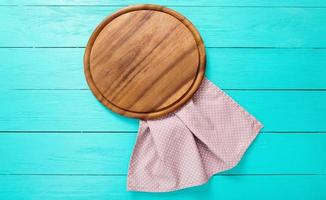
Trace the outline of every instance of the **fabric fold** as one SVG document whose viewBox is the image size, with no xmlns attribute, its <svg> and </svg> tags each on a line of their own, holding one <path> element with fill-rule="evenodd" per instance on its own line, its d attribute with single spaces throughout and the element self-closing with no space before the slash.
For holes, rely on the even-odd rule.
<svg viewBox="0 0 326 200">
<path fill-rule="evenodd" d="M 164 117 L 152 120 L 148 120 L 140 121 L 140 127 L 138 133 L 137 139 L 130 162 L 128 176 L 128 190 L 153 192 L 166 192 L 203 184 L 208 181 L 211 176 L 219 172 L 227 170 L 237 165 L 243 155 L 262 127 L 262 124 L 258 121 L 231 98 L 207 79 L 204 79 L 200 87 L 191 100 L 178 110 Z"/>
</svg>

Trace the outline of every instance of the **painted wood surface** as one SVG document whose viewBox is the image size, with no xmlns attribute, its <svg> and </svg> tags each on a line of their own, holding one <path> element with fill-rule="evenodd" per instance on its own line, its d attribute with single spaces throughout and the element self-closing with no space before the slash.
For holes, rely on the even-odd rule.
<svg viewBox="0 0 326 200">
<path fill-rule="evenodd" d="M 111 12 L 125 5 L 137 3 L 132 0 L 93 1 L 85 0 L 62 1 L 44 0 L 0 0 L 0 15 L 1 19 L 0 38 L 0 129 L 0 199 L 8 200 L 25 199 L 197 199 L 326 199 L 326 175 L 326 162 L 324 154 L 326 145 L 326 92 L 325 66 L 326 28 L 323 24 L 326 19 L 326 1 L 320 0 L 277 1 L 257 0 L 218 0 L 175 1 L 159 0 L 149 2 L 163 4 L 179 11 L 193 21 L 203 36 L 207 47 L 208 63 L 207 76 L 264 123 L 265 127 L 238 166 L 231 170 L 215 176 L 207 185 L 166 194 L 135 193 L 126 191 L 126 175 L 129 157 L 135 140 L 138 121 L 122 117 L 112 113 L 98 103 L 88 89 L 82 71 L 82 57 L 86 42 L 96 24 Z"/>
<path fill-rule="evenodd" d="M 280 90 L 289 89 L 293 90 L 304 89 L 326 89 L 326 49 L 284 49 L 228 48 L 207 48 L 207 63 L 206 76 L 223 89 L 275 89 Z M 88 89 L 82 69 L 84 48 L 36 48 L 32 49 L 28 48 L 0 48 L 0 54 L 3 59 L 0 65 L 0 74 L 6 74 L 0 78 L 0 84 L 2 89 L 16 90 L 17 89 L 55 89 L 57 90 Z M 12 59 L 11 55 L 15 55 L 15 59 Z M 16 79 L 20 81 L 11 81 Z"/>
<path fill-rule="evenodd" d="M 182 14 L 195 24 L 200 32 L 204 40 L 206 47 L 254 47 L 309 48 L 326 48 L 326 26 L 322 26 L 323 22 L 326 17 L 326 8 L 305 8 L 243 7 L 171 7 Z M 84 47 L 92 31 L 99 22 L 110 13 L 116 10 L 122 6 L 112 7 L 107 7 L 95 6 L 91 7 L 77 6 L 72 7 L 52 6 L 48 7 L 36 6 L 4 6 L 0 8 L 0 17 L 8 19 L 3 21 L 0 27 L 0 47 Z"/>
<path fill-rule="evenodd" d="M 248 176 L 214 176 L 209 183 L 202 186 L 169 193 L 150 193 L 128 192 L 125 186 L 126 176 L 76 176 L 28 175 L 26 176 L 7 176 L 0 178 L 0 184 L 4 185 L 0 189 L 0 197 L 7 200 L 26 199 L 43 199 L 52 200 L 56 199 L 85 200 L 91 199 L 98 200 L 119 200 L 123 199 L 152 200 L 172 199 L 179 200 L 190 199 L 188 200 L 209 199 L 227 199 L 242 200 L 246 199 L 287 200 L 291 199 L 300 200 L 312 199 L 321 200 L 325 199 L 325 194 L 322 192 L 326 183 L 326 176 L 306 175 L 299 176 L 287 175 L 276 175 L 270 176 L 266 175 Z"/>
<path fill-rule="evenodd" d="M 70 1 L 62 0 L 35 0 L 31 1 L 27 0 L 1 0 L 0 5 L 5 5 L 28 6 L 44 6 L 48 5 L 53 6 L 61 5 L 70 6 L 82 5 L 105 6 L 119 5 L 126 6 L 132 4 L 148 3 L 151 4 L 159 4 L 167 6 L 232 6 L 237 6 L 241 7 L 250 6 L 262 6 L 271 7 L 275 6 L 280 7 L 321 7 L 326 6 L 326 2 L 323 0 L 276 0 L 272 1 L 266 0 L 245 0 L 241 1 L 235 0 L 198 0 L 194 1 L 174 0 L 173 1 L 167 0 L 142 0 L 138 1 L 130 0 L 109 0 L 111 1 L 103 0 L 98 0 L 94 1 L 90 0 L 68 0 Z"/>
<path fill-rule="evenodd" d="M 19 132 L 15 133 L 0 133 L 0 154 L 7 152 L 7 155 L 0 157 L 0 175 L 7 175 L 46 174 L 59 175 L 81 175 L 85 174 L 92 175 L 126 175 L 127 172 L 129 159 L 136 137 L 136 133 L 69 133 L 56 132 L 48 133 L 44 132 L 30 133 Z M 326 174 L 326 156 L 321 156 L 326 150 L 326 134 L 296 133 L 289 133 L 285 134 L 275 133 L 261 133 L 257 138 L 250 149 L 248 150 L 240 164 L 231 170 L 223 173 L 229 175 L 233 174 L 244 175 L 249 174 L 256 175 L 263 174 L 267 175 L 282 174 L 295 174 L 299 175 L 310 174 Z"/>
</svg>

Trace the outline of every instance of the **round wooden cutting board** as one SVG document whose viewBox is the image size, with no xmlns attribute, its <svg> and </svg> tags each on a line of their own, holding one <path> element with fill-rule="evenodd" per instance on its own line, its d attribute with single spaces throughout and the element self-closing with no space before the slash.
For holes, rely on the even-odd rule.
<svg viewBox="0 0 326 200">
<path fill-rule="evenodd" d="M 128 7 L 118 11 L 104 20 L 95 30 L 90 38 L 85 51 L 84 60 L 84 68 L 87 81 L 93 93 L 100 102 L 113 111 L 129 117 L 148 119 L 159 117 L 174 111 L 185 103 L 190 99 L 199 87 L 204 76 L 206 55 L 203 42 L 196 28 L 184 17 L 178 13 L 170 9 L 156 5 L 138 5 Z"/>
</svg>

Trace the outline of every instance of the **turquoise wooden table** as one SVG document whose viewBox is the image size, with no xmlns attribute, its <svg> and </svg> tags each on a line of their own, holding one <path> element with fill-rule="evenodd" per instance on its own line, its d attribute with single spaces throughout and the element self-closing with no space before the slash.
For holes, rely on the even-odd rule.
<svg viewBox="0 0 326 200">
<path fill-rule="evenodd" d="M 69 1 L 57 0 L 0 0 L 0 151 L 0 200 L 41 199 L 48 200 L 61 199 L 78 200 L 165 199 L 200 199 L 204 200 L 219 199 L 264 199 L 268 200 L 283 199 L 314 199 L 326 199 L 326 28 L 326 0 L 246 0 L 242 1 L 230 0 L 165 1 L 101 0 L 96 1 L 80 0 Z M 198 27 L 207 46 L 207 77 L 223 89 L 264 124 L 264 128 L 238 166 L 231 170 L 214 176 L 207 185 L 170 193 L 139 193 L 126 191 L 126 176 L 129 158 L 135 141 L 138 121 L 119 116 L 106 109 L 93 97 L 84 79 L 82 59 L 85 45 L 93 29 L 105 16 L 126 5 L 137 3 L 155 3 L 165 5 L 180 12 L 191 20 Z"/>
</svg>

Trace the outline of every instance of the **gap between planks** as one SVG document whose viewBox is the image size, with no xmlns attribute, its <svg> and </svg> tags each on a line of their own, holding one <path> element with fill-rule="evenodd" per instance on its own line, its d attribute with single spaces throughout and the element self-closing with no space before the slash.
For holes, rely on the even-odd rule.
<svg viewBox="0 0 326 200">
<path fill-rule="evenodd" d="M 296 89 L 286 88 L 277 89 L 271 88 L 261 88 L 257 89 L 245 88 L 239 89 L 225 88 L 221 88 L 222 90 L 229 91 L 295 91 L 293 92 L 300 91 L 307 92 L 326 91 L 326 88 L 311 88 L 307 89 L 297 88 Z M 86 88 L 40 88 L 12 88 L 14 89 L 9 89 L 7 90 L 22 91 L 62 91 L 75 91 L 84 90 L 88 91 L 90 89 Z"/>
<path fill-rule="evenodd" d="M 210 46 L 207 46 L 204 48 L 209 49 L 293 49 L 312 50 L 316 50 L 320 49 L 321 50 L 326 49 L 326 47 L 280 47 L 274 46 L 276 47 L 266 46 L 223 46 L 214 47 Z M 85 47 L 83 46 L 0 46 L 0 49 L 53 49 L 85 49 Z"/>
<path fill-rule="evenodd" d="M 0 130 L 0 134 L 10 133 L 13 134 L 44 134 L 42 133 L 49 134 L 61 134 L 65 133 L 72 134 L 118 134 L 116 135 L 125 134 L 130 134 L 132 135 L 137 134 L 137 131 L 88 131 L 78 130 L 72 131 L 56 130 L 52 131 L 44 130 L 38 131 L 40 130 Z M 260 133 L 269 134 L 280 134 L 278 133 L 287 134 L 326 134 L 326 131 L 260 131 Z"/>
<path fill-rule="evenodd" d="M 125 177 L 128 175 L 126 174 L 0 174 L 0 176 L 92 176 L 112 176 Z M 326 175 L 326 174 L 286 174 L 223 174 L 223 172 L 220 172 L 220 173 L 213 175 L 213 177 L 222 176 L 322 176 Z"/>
<path fill-rule="evenodd" d="M 326 8 L 326 6 L 244 6 L 224 5 L 182 5 L 164 4 L 160 4 L 160 5 L 168 7 L 177 7 L 194 8 L 192 7 L 201 8 L 250 8 L 312 8 L 310 9 L 317 8 Z M 0 7 L 102 7 L 119 8 L 129 6 L 129 4 L 123 4 L 117 5 L 119 4 L 111 5 L 106 4 L 96 5 L 86 5 L 88 4 L 72 5 L 73 4 L 64 5 L 56 4 L 50 5 L 34 4 L 36 5 L 30 4 L 25 4 L 21 5 L 17 4 L 9 5 L 2 4 Z"/>
</svg>

